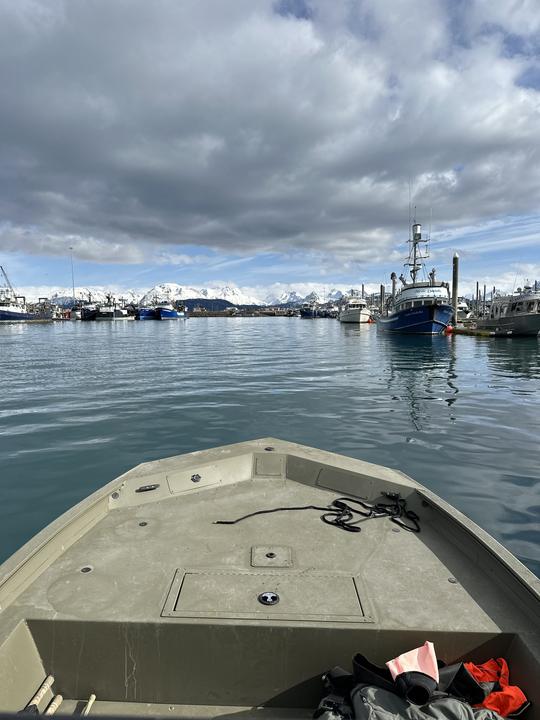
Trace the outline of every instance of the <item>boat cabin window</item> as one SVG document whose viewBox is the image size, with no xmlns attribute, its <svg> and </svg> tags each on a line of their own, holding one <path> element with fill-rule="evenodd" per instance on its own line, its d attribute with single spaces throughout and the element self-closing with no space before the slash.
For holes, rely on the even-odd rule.
<svg viewBox="0 0 540 720">
<path fill-rule="evenodd" d="M 418 307 L 423 305 L 423 301 L 414 301 L 413 305 L 414 307 Z"/>
<path fill-rule="evenodd" d="M 511 307 L 510 305 L 510 310 L 513 311 L 516 309 L 516 303 L 512 303 Z"/>
<path fill-rule="evenodd" d="M 534 312 L 535 308 L 535 303 L 534 301 L 530 301 L 527 306 L 527 311 L 530 312 Z"/>
<path fill-rule="evenodd" d="M 524 303 L 523 302 L 519 302 L 515 304 L 515 311 L 518 312 L 522 312 L 523 310 Z"/>
</svg>

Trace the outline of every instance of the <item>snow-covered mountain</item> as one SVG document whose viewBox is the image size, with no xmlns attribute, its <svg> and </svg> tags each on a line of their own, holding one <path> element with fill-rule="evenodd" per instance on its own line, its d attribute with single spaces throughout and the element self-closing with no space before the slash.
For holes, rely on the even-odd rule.
<svg viewBox="0 0 540 720">
<path fill-rule="evenodd" d="M 259 305 L 264 304 L 257 298 L 242 291 L 241 289 L 234 286 L 210 287 L 201 287 L 185 286 L 174 283 L 163 283 L 155 286 L 141 297 L 139 301 L 142 305 L 149 304 L 156 302 L 165 302 L 183 301 L 189 299 L 225 300 L 235 305 Z"/>
<path fill-rule="evenodd" d="M 279 295 L 269 294 L 266 299 L 266 303 L 269 305 L 289 305 L 300 304 L 304 301 L 304 297 L 293 290 L 294 291 L 285 292 Z"/>
<path fill-rule="evenodd" d="M 271 292 L 266 295 L 265 300 L 266 304 L 271 305 L 300 305 L 304 302 L 338 302 L 346 295 L 351 294 L 352 290 L 346 289 L 331 288 L 328 292 L 327 287 L 320 286 L 310 283 L 311 284 L 301 285 L 297 287 L 289 286 L 281 293 Z"/>
<path fill-rule="evenodd" d="M 78 301 L 104 302 L 109 293 L 117 300 L 123 299 L 129 303 L 151 304 L 155 302 L 170 302 L 192 300 L 225 300 L 236 306 L 245 305 L 277 305 L 298 306 L 305 302 L 339 302 L 343 296 L 350 294 L 354 291 L 359 292 L 360 287 L 350 289 L 344 286 L 330 288 L 315 283 L 283 284 L 277 283 L 270 287 L 238 287 L 234 285 L 202 286 L 183 285 L 176 283 L 161 283 L 149 289 L 143 288 L 126 289 L 113 286 L 88 286 L 75 288 L 75 296 Z M 16 289 L 20 294 L 25 295 L 28 301 L 35 302 L 40 297 L 47 297 L 56 304 L 67 307 L 73 304 L 73 292 L 71 287 L 34 286 Z M 366 286 L 366 292 L 374 292 L 373 288 Z"/>
<path fill-rule="evenodd" d="M 320 302 L 320 298 L 318 293 L 314 291 L 313 291 L 303 298 L 303 302 L 315 303 Z"/>
</svg>

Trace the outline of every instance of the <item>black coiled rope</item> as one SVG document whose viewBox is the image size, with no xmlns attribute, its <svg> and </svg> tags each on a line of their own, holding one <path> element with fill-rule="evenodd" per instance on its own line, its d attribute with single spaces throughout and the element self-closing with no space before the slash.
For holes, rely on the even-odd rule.
<svg viewBox="0 0 540 720">
<path fill-rule="evenodd" d="M 232 520 L 217 520 L 212 524 L 233 525 L 246 519 L 260 515 L 288 511 L 317 510 L 322 512 L 320 518 L 323 522 L 348 532 L 361 532 L 360 523 L 368 519 L 386 517 L 405 530 L 411 532 L 420 532 L 419 517 L 415 512 L 407 508 L 407 501 L 397 493 L 387 492 L 381 494 L 391 502 L 369 503 L 359 499 L 346 497 L 341 497 L 334 500 L 327 506 L 308 505 L 304 506 L 281 507 L 256 511 Z M 355 505 L 360 507 L 350 506 Z"/>
</svg>

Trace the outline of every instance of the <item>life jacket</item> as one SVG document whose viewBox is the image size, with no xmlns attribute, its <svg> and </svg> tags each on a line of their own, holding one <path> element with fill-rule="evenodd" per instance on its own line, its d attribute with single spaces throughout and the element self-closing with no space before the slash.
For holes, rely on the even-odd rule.
<svg viewBox="0 0 540 720">
<path fill-rule="evenodd" d="M 395 720 L 399 718 L 406 720 L 501 720 L 500 716 L 494 711 L 484 708 L 475 708 L 463 700 L 440 693 L 435 693 L 428 702 L 421 705 L 413 704 L 397 693 L 395 688 L 389 689 L 380 686 L 387 684 L 384 679 L 376 684 L 356 683 L 352 674 L 348 674 L 340 668 L 335 668 L 324 676 L 325 686 L 330 692 L 321 702 L 314 715 L 317 720 Z"/>
<path fill-rule="evenodd" d="M 530 704 L 520 688 L 509 685 L 508 663 L 501 658 L 477 666 L 471 663 L 458 663 L 448 666 L 438 661 L 438 684 L 429 674 L 414 670 L 407 670 L 394 677 L 389 667 L 376 665 L 359 653 L 353 657 L 353 673 L 349 673 L 337 666 L 323 675 L 323 681 L 329 693 L 320 704 L 314 716 L 323 720 L 350 720 L 390 720 L 388 713 L 411 720 L 426 720 L 431 717 L 440 720 L 499 720 L 503 717 L 517 718 Z M 433 668 L 427 668 L 430 673 L 435 674 Z"/>
<path fill-rule="evenodd" d="M 504 658 L 491 659 L 479 666 L 469 662 L 463 664 L 469 674 L 483 687 L 487 694 L 478 705 L 487 708 L 494 710 L 503 717 L 515 716 L 521 713 L 529 704 L 525 695 L 519 687 L 510 685 L 508 664 Z"/>
</svg>

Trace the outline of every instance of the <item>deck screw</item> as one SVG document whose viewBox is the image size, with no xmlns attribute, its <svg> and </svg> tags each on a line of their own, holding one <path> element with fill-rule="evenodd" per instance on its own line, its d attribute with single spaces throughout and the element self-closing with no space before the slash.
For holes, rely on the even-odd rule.
<svg viewBox="0 0 540 720">
<path fill-rule="evenodd" d="M 276 557 L 276 554 L 273 552 L 268 552 L 267 554 L 266 552 L 266 557 L 270 559 L 272 559 Z"/>
<path fill-rule="evenodd" d="M 267 451 L 270 452 L 270 451 L 274 451 L 274 447 L 269 446 L 264 448 L 266 452 Z"/>
<path fill-rule="evenodd" d="M 196 483 L 200 482 L 201 478 L 202 477 L 198 474 L 195 474 L 191 476 L 191 481 L 195 483 Z"/>
<path fill-rule="evenodd" d="M 111 496 L 113 500 L 114 499 L 118 499 L 119 495 L 119 493 L 115 491 L 116 492 L 113 492 Z"/>
<path fill-rule="evenodd" d="M 83 573 L 88 573 L 92 571 L 94 569 L 90 566 L 84 566 L 79 570 Z"/>
<path fill-rule="evenodd" d="M 149 524 L 145 521 L 143 521 L 139 523 L 140 528 L 141 527 L 144 527 L 148 525 Z"/>
<path fill-rule="evenodd" d="M 450 577 L 449 579 L 448 577 L 448 582 L 453 584 L 457 584 L 458 581 L 454 577 Z"/>
</svg>

